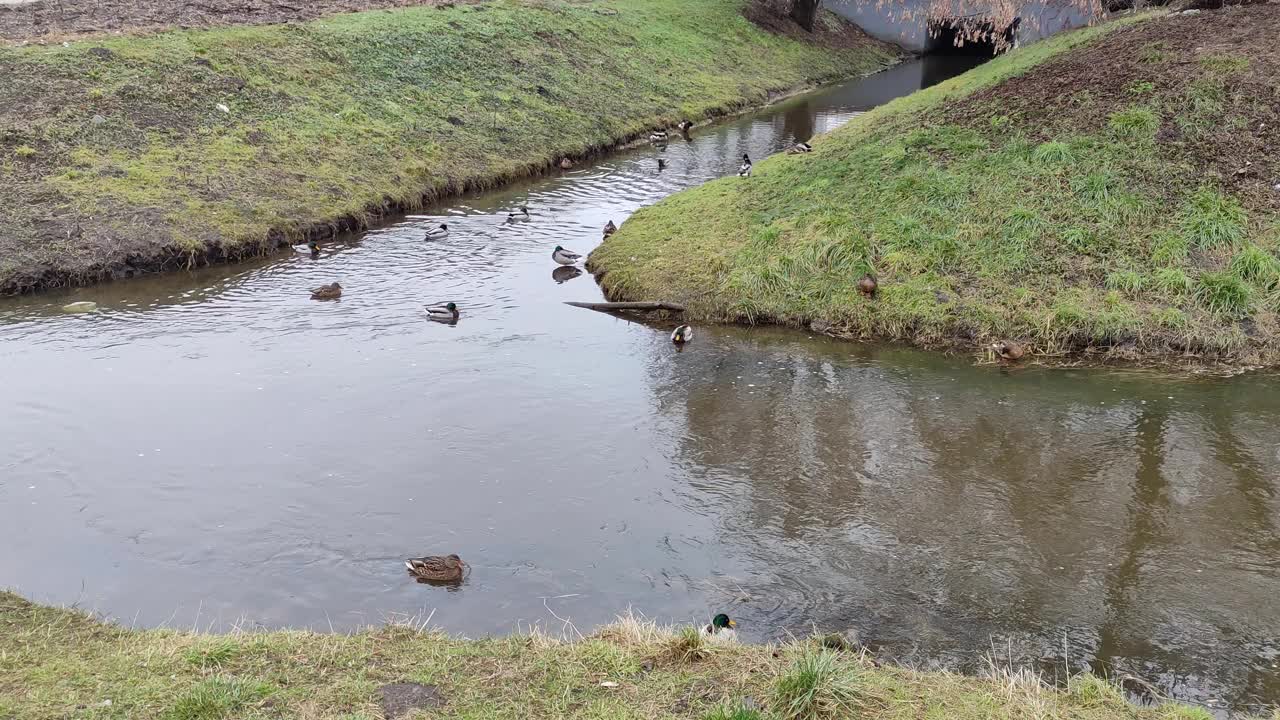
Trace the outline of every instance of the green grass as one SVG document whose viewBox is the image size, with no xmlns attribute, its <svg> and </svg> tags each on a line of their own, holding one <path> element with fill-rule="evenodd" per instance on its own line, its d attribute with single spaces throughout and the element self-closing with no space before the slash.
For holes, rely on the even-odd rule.
<svg viewBox="0 0 1280 720">
<path fill-rule="evenodd" d="M 1256 143 L 1259 178 L 1280 167 L 1280 150 L 1249 134 L 1271 117 L 1243 92 L 1227 95 L 1218 106 L 1195 108 L 1186 94 L 1229 71 L 1280 83 L 1280 69 L 1262 62 L 1196 62 L 1195 42 L 1163 40 L 1168 25 L 1138 16 L 1060 35 L 1017 49 L 952 80 L 886 104 L 815 140 L 813 154 L 763 158 L 748 181 L 733 176 L 682 192 L 637 212 L 589 260 L 611 299 L 660 299 L 684 303 L 692 320 L 814 326 L 838 336 L 978 350 L 996 339 L 1020 340 L 1038 352 L 1057 354 L 1123 347 L 1125 357 L 1200 354 L 1220 360 L 1271 363 L 1280 358 L 1280 262 L 1274 253 L 1280 216 L 1265 187 L 1244 192 L 1224 179 L 1217 137 Z M 1189 139 L 1177 130 L 1191 116 L 1214 127 L 1239 127 Z M 868 270 L 877 274 L 880 291 L 871 299 L 857 292 L 856 281 Z M 1126 58 L 1112 73 L 1088 73 L 1079 69 L 1113 55 Z M 1039 94 L 1037 84 L 1070 82 L 1072 93 Z M 1245 339 L 1231 321 L 1249 316 L 1258 330 Z M 1257 40 L 1269 33 L 1275 18 L 1258 11 Z"/>
<path fill-rule="evenodd" d="M 889 46 L 870 40 L 835 50 L 824 41 L 840 25 L 830 13 L 812 42 L 766 32 L 742 16 L 747 0 L 674 3 L 667 0 L 494 0 L 482 3 L 345 14 L 300 24 L 167 32 L 145 37 L 113 37 L 61 45 L 0 49 L 0 197 L 7 198 L 6 233 L 0 237 L 0 292 L 88 278 L 125 262 L 156 264 L 202 259 L 211 250 L 231 256 L 264 250 L 273 230 L 295 240 L 308 228 L 348 218 L 369 219 L 388 203 L 409 207 L 438 195 L 489 186 L 546 169 L 561 158 L 581 156 L 683 118 L 698 120 L 764 102 L 777 92 L 880 69 L 896 59 Z"/>
<path fill-rule="evenodd" d="M 968 677 L 875 665 L 859 654 L 823 651 L 817 638 L 772 645 L 723 645 L 701 659 L 680 660 L 669 653 L 677 631 L 628 616 L 573 643 L 539 633 L 473 640 L 450 637 L 409 624 L 378 627 L 347 635 L 292 631 L 254 632 L 218 636 L 169 630 L 130 630 L 96 621 L 78 612 L 33 605 L 10 593 L 0 593 L 0 716 L 32 720 L 275 720 L 372 720 L 383 717 L 378 704 L 378 688 L 391 683 L 412 682 L 435 686 L 446 705 L 422 716 L 476 720 L 576 719 L 587 720 L 767 720 L 857 717 L 867 720 L 1034 718 L 1041 720 L 1169 720 L 1201 717 L 1195 709 L 1170 704 L 1153 707 L 1129 706 L 1119 689 L 1098 678 L 1076 677 L 1064 689 L 1052 689 L 1030 673 L 994 673 L 992 677 Z M 192 662 L 214 656 L 219 663 Z"/>
</svg>

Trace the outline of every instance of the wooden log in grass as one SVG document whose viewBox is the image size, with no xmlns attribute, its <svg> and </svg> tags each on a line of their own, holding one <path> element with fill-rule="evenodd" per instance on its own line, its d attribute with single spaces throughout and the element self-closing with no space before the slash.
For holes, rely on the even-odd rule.
<svg viewBox="0 0 1280 720">
<path fill-rule="evenodd" d="M 605 312 L 626 311 L 658 311 L 662 310 L 674 312 L 684 312 L 685 308 L 681 305 L 662 301 L 626 302 L 601 302 L 597 303 L 575 302 L 569 301 L 566 305 Z"/>
</svg>

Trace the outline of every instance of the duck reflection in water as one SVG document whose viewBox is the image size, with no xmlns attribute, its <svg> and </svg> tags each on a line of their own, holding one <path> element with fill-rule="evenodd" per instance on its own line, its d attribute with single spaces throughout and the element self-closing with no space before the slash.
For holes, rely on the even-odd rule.
<svg viewBox="0 0 1280 720">
<path fill-rule="evenodd" d="M 582 275 L 584 271 L 574 266 L 560 266 L 553 270 L 551 276 L 554 281 L 558 284 L 562 284 Z"/>
</svg>

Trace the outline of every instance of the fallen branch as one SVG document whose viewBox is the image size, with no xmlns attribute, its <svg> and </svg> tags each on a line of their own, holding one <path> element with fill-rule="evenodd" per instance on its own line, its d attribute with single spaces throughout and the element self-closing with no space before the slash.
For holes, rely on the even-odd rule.
<svg viewBox="0 0 1280 720">
<path fill-rule="evenodd" d="M 566 302 L 566 305 L 606 312 L 630 310 L 637 311 L 654 311 L 663 310 L 675 312 L 684 312 L 685 308 L 681 305 L 662 301 L 655 302 L 649 301 L 647 302 L 606 302 L 596 303 L 574 302 Z"/>
</svg>

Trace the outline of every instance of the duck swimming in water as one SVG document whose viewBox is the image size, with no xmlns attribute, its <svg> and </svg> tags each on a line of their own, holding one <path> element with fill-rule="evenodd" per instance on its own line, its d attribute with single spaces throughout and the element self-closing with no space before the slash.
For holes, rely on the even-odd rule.
<svg viewBox="0 0 1280 720">
<path fill-rule="evenodd" d="M 530 215 L 527 207 L 522 205 L 515 211 L 509 213 L 507 217 L 508 221 L 524 220 L 529 219 Z"/>
<path fill-rule="evenodd" d="M 658 169 L 660 172 L 666 169 L 667 164 L 665 159 L 658 158 L 657 162 L 658 166 Z"/>
<path fill-rule="evenodd" d="M 447 556 L 429 556 L 406 559 L 405 564 L 408 573 L 422 582 L 453 583 L 461 582 L 467 569 L 467 565 L 455 553 Z"/>
<path fill-rule="evenodd" d="M 457 305 L 453 302 L 449 302 L 443 306 L 429 307 L 426 310 L 429 319 L 441 322 L 456 322 L 460 315 Z"/>
<path fill-rule="evenodd" d="M 736 622 L 723 613 L 715 615 L 710 624 L 702 628 L 700 633 L 705 639 L 719 643 L 729 643 L 736 642 Z"/>
<path fill-rule="evenodd" d="M 322 286 L 313 290 L 311 295 L 311 299 L 316 300 L 334 300 L 339 299 L 342 295 L 343 290 L 339 283 L 335 282 L 328 285 Z"/>
<path fill-rule="evenodd" d="M 677 345 L 681 345 L 693 339 L 693 330 L 691 326 L 687 324 L 682 324 L 673 331 L 671 337 L 671 341 Z"/>
<path fill-rule="evenodd" d="M 438 227 L 428 230 L 425 234 L 425 239 L 430 240 L 437 240 L 446 238 L 449 234 L 448 225 L 441 223 Z"/>
<path fill-rule="evenodd" d="M 320 253 L 320 247 L 314 239 L 303 245 L 299 245 L 293 246 L 293 249 L 300 254 L 308 254 L 314 257 L 318 257 Z"/>
<path fill-rule="evenodd" d="M 669 140 L 669 136 L 666 130 L 659 130 L 657 131 L 652 131 L 649 136 L 650 142 L 659 143 L 664 143 Z"/>
<path fill-rule="evenodd" d="M 743 161 L 738 174 L 741 177 L 750 177 L 752 170 L 752 162 L 748 154 L 743 154 Z"/>
<path fill-rule="evenodd" d="M 581 259 L 581 255 L 565 249 L 561 246 L 557 245 L 553 252 L 552 256 L 553 260 L 561 265 L 574 265 Z"/>
</svg>

